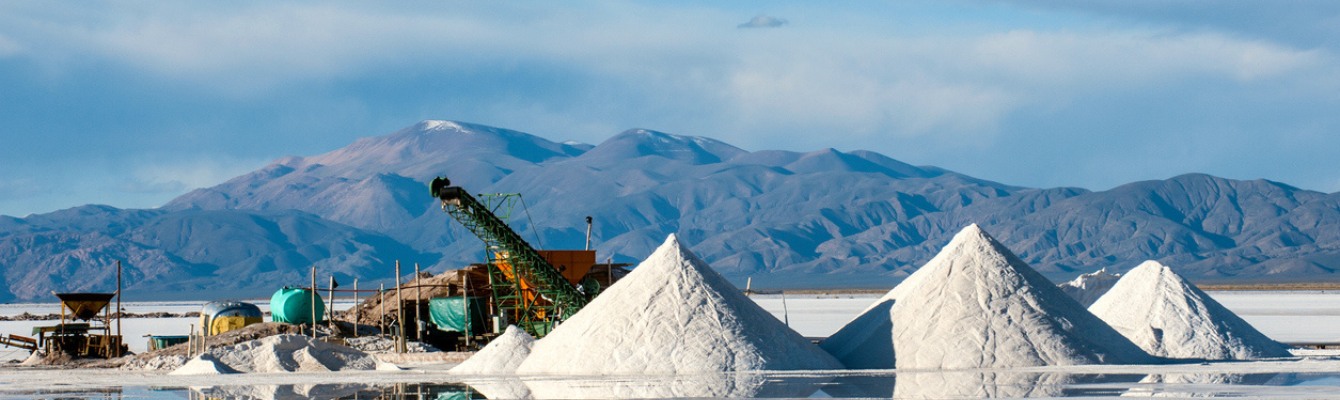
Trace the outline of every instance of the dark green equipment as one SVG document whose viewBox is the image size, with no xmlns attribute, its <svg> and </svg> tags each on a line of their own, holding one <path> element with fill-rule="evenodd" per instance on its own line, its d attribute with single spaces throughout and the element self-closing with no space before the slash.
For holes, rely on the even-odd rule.
<svg viewBox="0 0 1340 400">
<path fill-rule="evenodd" d="M 431 195 L 441 200 L 442 209 L 485 243 L 488 270 L 495 303 L 506 322 L 516 325 L 537 338 L 546 335 L 561 321 L 567 319 L 587 304 L 588 296 L 580 291 L 488 207 L 460 187 L 452 186 L 446 177 L 438 177 L 430 183 Z"/>
<path fill-rule="evenodd" d="M 477 297 L 444 297 L 430 299 L 429 314 L 432 322 L 440 330 L 448 332 L 459 332 L 468 336 L 480 335 L 487 333 L 487 307 L 485 299 Z"/>
</svg>

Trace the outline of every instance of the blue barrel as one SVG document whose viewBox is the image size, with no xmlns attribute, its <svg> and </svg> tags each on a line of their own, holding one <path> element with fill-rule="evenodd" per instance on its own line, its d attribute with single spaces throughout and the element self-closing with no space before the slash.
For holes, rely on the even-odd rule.
<svg viewBox="0 0 1340 400">
<path fill-rule="evenodd" d="M 315 295 L 315 322 L 312 317 L 312 305 L 313 294 L 310 289 L 284 287 L 275 293 L 271 299 L 270 305 L 272 321 L 294 324 L 308 324 L 321 321 L 324 317 L 325 307 L 319 294 Z"/>
</svg>

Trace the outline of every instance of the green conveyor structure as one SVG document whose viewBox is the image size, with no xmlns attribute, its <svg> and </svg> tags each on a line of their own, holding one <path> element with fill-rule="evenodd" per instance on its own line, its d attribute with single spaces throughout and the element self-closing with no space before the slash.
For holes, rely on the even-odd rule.
<svg viewBox="0 0 1340 400">
<path fill-rule="evenodd" d="M 443 210 L 485 243 L 488 269 L 495 303 L 502 315 L 506 316 L 507 322 L 518 326 L 537 338 L 545 335 L 561 321 L 576 313 L 587 303 L 587 297 L 565 278 L 529 244 L 524 240 L 487 206 L 460 187 L 450 185 L 448 178 L 440 177 L 433 180 L 430 186 L 432 196 L 440 199 Z"/>
</svg>

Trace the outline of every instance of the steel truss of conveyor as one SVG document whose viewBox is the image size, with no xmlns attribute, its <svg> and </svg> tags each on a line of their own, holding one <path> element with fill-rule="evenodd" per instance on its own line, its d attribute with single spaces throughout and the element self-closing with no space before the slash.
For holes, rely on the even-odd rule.
<svg viewBox="0 0 1340 400">
<path fill-rule="evenodd" d="M 443 210 L 451 216 L 485 243 L 490 281 L 498 309 L 508 320 L 537 338 L 549 333 L 558 323 L 574 314 L 586 304 L 587 298 L 489 208 L 460 187 L 450 185 L 446 178 L 438 178 L 432 184 L 432 195 L 440 199 Z"/>
</svg>

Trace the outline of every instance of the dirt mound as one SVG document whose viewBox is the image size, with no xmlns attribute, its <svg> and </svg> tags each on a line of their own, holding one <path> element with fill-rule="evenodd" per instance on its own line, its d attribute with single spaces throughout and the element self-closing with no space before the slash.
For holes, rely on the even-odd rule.
<svg viewBox="0 0 1340 400">
<path fill-rule="evenodd" d="M 412 318 L 416 302 L 422 307 L 422 311 L 426 316 L 429 299 L 440 297 L 457 297 L 462 295 L 463 289 L 469 282 L 470 296 L 485 297 L 491 295 L 487 290 L 488 275 L 485 268 L 472 266 L 459 270 L 452 270 L 436 275 L 425 272 L 420 273 L 418 278 L 402 284 L 403 293 L 401 297 L 406 304 L 404 308 L 408 318 Z M 396 302 L 397 294 L 393 286 L 382 293 L 371 295 L 355 307 L 336 315 L 336 320 L 347 321 L 356 320 L 358 324 L 376 326 L 394 321 L 397 313 Z"/>
</svg>

